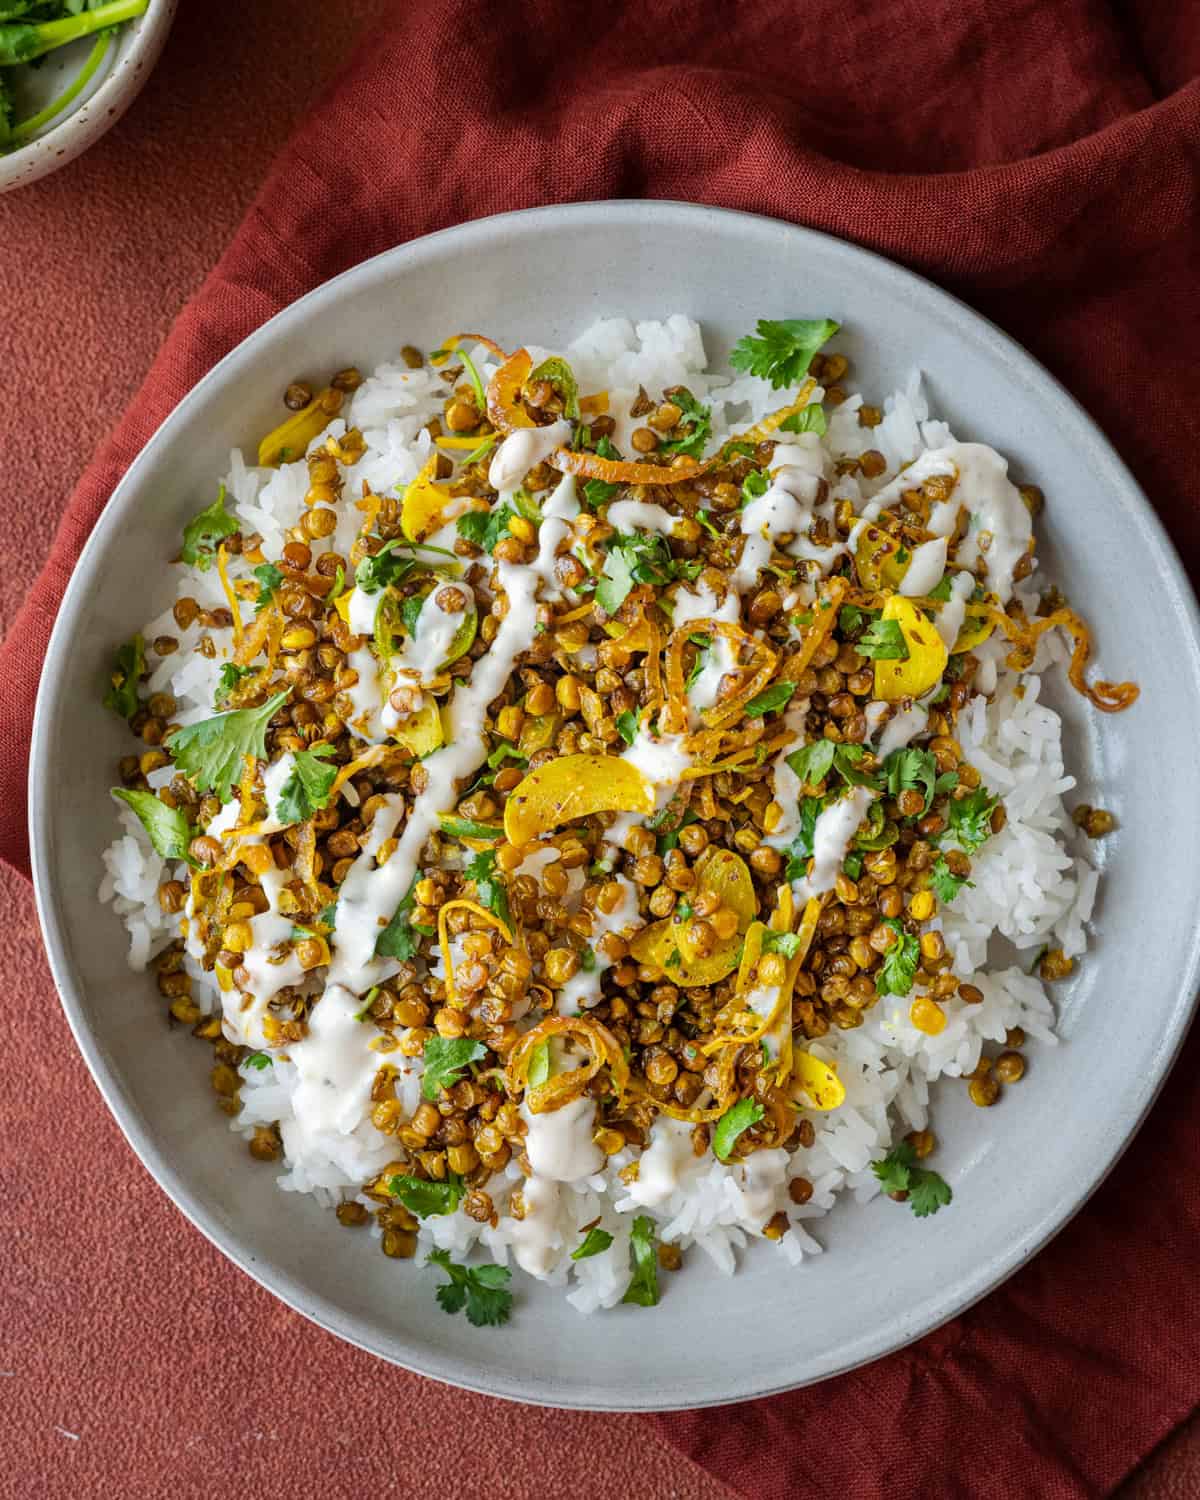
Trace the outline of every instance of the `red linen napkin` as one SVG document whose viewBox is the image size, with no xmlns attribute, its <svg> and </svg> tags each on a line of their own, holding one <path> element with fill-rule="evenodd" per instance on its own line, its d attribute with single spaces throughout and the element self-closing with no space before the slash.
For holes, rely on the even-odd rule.
<svg viewBox="0 0 1200 1500">
<path fill-rule="evenodd" d="M 424 0 L 372 41 L 286 152 L 226 255 L 175 329 L 137 401 L 74 495 L 52 555 L 2 649 L 0 854 L 24 864 L 24 758 L 44 643 L 76 555 L 118 478 L 167 412 L 217 358 L 279 308 L 330 275 L 401 240 L 480 214 L 556 200 L 641 195 L 683 198 L 773 214 L 853 238 L 926 272 L 995 318 L 1059 374 L 1114 438 L 1191 561 L 1197 417 L 1195 364 L 1200 307 L 1195 278 L 1200 232 L 1200 17 L 1183 6 L 1068 0 L 810 0 L 802 9 L 773 0 L 581 9 L 559 0 L 489 11 L 461 0 Z M 1194 1042 L 1146 1130 L 1111 1181 L 1047 1252 L 979 1307 L 905 1353 L 809 1391 L 728 1410 L 658 1419 L 659 1430 L 728 1483 L 754 1497 L 1087 1496 L 1103 1493 L 1200 1399 L 1200 1304 L 1186 1283 L 1200 1219 Z"/>
</svg>

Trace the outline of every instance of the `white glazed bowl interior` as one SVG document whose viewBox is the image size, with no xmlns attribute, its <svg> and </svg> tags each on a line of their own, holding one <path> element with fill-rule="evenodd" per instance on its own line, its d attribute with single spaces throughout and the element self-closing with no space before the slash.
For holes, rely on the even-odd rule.
<svg viewBox="0 0 1200 1500">
<path fill-rule="evenodd" d="M 46 660 L 33 745 L 31 807 L 37 893 L 52 965 L 71 1024 L 105 1098 L 143 1161 L 184 1212 L 234 1261 L 297 1309 L 340 1336 L 427 1375 L 505 1397 L 564 1406 L 646 1410 L 729 1402 L 808 1383 L 898 1348 L 959 1311 L 1023 1263 L 1074 1212 L 1109 1169 L 1148 1108 L 1185 1032 L 1196 981 L 1199 867 L 1177 835 L 1200 825 L 1200 781 L 1192 768 L 1200 731 L 1200 666 L 1195 605 L 1174 553 L 1134 483 L 1080 408 L 1010 340 L 960 304 L 916 277 L 845 243 L 772 221 L 682 204 L 614 203 L 537 210 L 468 224 L 394 250 L 325 285 L 277 317 L 217 366 L 165 423 L 119 487 L 79 562 Z M 210 499 L 233 445 L 249 448 L 278 418 L 280 393 L 293 377 L 393 358 L 404 341 L 429 349 L 453 329 L 480 328 L 510 347 L 525 339 L 553 346 L 603 314 L 653 318 L 677 310 L 701 319 L 713 363 L 760 317 L 833 315 L 857 385 L 880 398 L 921 363 L 934 407 L 963 437 L 992 443 L 1049 496 L 1040 556 L 1094 625 L 1106 675 L 1139 679 L 1143 697 L 1129 714 L 1102 718 L 1059 690 L 1079 792 L 1116 811 L 1120 831 L 1097 849 L 1106 864 L 1094 949 L 1070 985 L 1056 987 L 1064 1046 L 1033 1049 L 1028 1077 L 993 1111 L 972 1108 L 961 1085 L 946 1084 L 936 1108 L 940 1166 L 955 1186 L 953 1207 L 922 1223 L 883 1198 L 863 1208 L 848 1199 L 815 1230 L 830 1252 L 792 1271 L 769 1245 L 754 1245 L 730 1280 L 694 1251 L 654 1312 L 628 1305 L 582 1320 L 557 1291 L 519 1277 L 516 1315 L 504 1330 L 478 1330 L 435 1305 L 433 1273 L 391 1262 L 308 1200 L 270 1190 L 211 1101 L 204 1053 L 184 1031 L 168 1033 L 152 979 L 128 972 L 121 924 L 94 899 L 114 821 L 108 790 L 129 737 L 99 701 L 112 650 L 172 597 L 166 560 L 177 551 L 181 524 Z"/>
</svg>

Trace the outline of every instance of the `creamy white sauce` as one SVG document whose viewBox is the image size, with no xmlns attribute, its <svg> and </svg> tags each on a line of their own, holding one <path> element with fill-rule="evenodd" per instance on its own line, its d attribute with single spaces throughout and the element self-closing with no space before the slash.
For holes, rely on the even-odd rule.
<svg viewBox="0 0 1200 1500">
<path fill-rule="evenodd" d="M 804 727 L 811 700 L 804 698 L 790 703 L 782 721 L 784 729 L 793 737 L 778 753 L 771 763 L 773 799 L 782 809 L 782 815 L 774 830 L 763 840 L 770 846 L 780 850 L 788 848 L 800 830 L 799 804 L 801 789 L 804 784 L 786 760 L 804 741 Z"/>
<path fill-rule="evenodd" d="M 275 831 L 287 825 L 278 808 L 278 803 L 285 784 L 295 768 L 295 758 L 293 752 L 287 752 L 277 761 L 266 767 L 263 773 L 263 793 L 268 815 L 263 832 Z"/>
<path fill-rule="evenodd" d="M 306 974 L 293 947 L 288 947 L 285 957 L 279 962 L 277 955 L 282 945 L 290 943 L 295 919 L 278 912 L 279 896 L 291 876 L 291 871 L 275 869 L 260 876 L 260 886 L 269 903 L 269 910 L 247 919 L 253 937 L 251 944 L 241 956 L 240 964 L 249 974 L 249 998 L 236 987 L 222 992 L 223 1032 L 228 1039 L 246 1045 L 263 1045 L 261 1022 L 269 1003 L 284 987 L 300 983 Z"/>
<path fill-rule="evenodd" d="M 767 1149 L 754 1152 L 734 1168 L 732 1173 L 739 1210 L 744 1223 L 759 1232 L 783 1206 L 786 1200 L 786 1176 L 789 1157 L 783 1149 Z"/>
<path fill-rule="evenodd" d="M 628 1185 L 628 1196 L 640 1206 L 658 1207 L 667 1201 L 695 1171 L 699 1164 L 691 1144 L 692 1124 L 661 1115 L 652 1127 L 649 1144 L 640 1156 L 637 1179 Z"/>
<path fill-rule="evenodd" d="M 627 500 L 613 503 L 608 508 L 604 519 L 619 532 L 641 531 L 660 534 L 670 538 L 681 520 L 661 506 L 644 502 Z"/>
<path fill-rule="evenodd" d="M 382 742 L 387 736 L 381 716 L 384 704 L 380 684 L 378 663 L 370 647 L 365 644 L 347 654 L 347 664 L 358 673 L 358 681 L 345 691 L 352 704 L 352 710 L 346 724 L 357 737 L 373 744 Z"/>
<path fill-rule="evenodd" d="M 936 616 L 934 622 L 937 632 L 948 652 L 952 650 L 965 621 L 966 607 L 976 586 L 976 579 L 972 573 L 964 571 L 956 574 L 951 584 L 950 597 Z"/>
<path fill-rule="evenodd" d="M 347 616 L 347 624 L 353 633 L 360 636 L 370 636 L 374 634 L 376 614 L 383 595 L 382 590 L 371 593 L 357 586 L 350 592 Z"/>
<path fill-rule="evenodd" d="M 564 1244 L 559 1225 L 559 1185 L 535 1175 L 526 1179 L 521 1188 L 525 1216 L 521 1219 L 510 1218 L 505 1221 L 515 1261 L 523 1271 L 540 1279 L 548 1276 L 562 1255 Z"/>
<path fill-rule="evenodd" d="M 896 750 L 906 747 L 912 739 L 924 732 L 928 722 L 929 711 L 921 702 L 915 702 L 907 709 L 893 716 L 886 724 L 874 752 L 881 762 Z"/>
<path fill-rule="evenodd" d="M 812 897 L 823 895 L 833 888 L 853 838 L 876 794 L 870 787 L 856 787 L 845 796 L 822 811 L 816 819 L 813 841 L 813 862 L 811 874 L 804 879 L 793 882 L 793 891 L 798 901 L 805 902 Z"/>
<path fill-rule="evenodd" d="M 849 546 L 853 551 L 863 530 L 878 518 L 883 510 L 897 503 L 905 491 L 919 488 L 929 477 L 957 475 L 957 482 L 950 500 L 938 504 L 930 521 L 936 520 L 936 535 L 950 535 L 960 506 L 966 506 L 972 515 L 967 535 L 958 545 L 957 560 L 967 568 L 982 563 L 990 586 L 1004 604 L 1011 597 L 1014 568 L 1030 546 L 1033 521 L 1018 492 L 1007 478 L 1008 462 L 989 445 L 967 443 L 954 443 L 923 453 L 873 498 L 850 533 Z"/>
<path fill-rule="evenodd" d="M 699 619 L 712 619 L 730 623 L 738 623 L 740 619 L 740 599 L 734 590 L 729 590 L 720 602 L 715 592 L 701 579 L 694 588 L 677 587 L 673 596 L 672 624 L 675 629 Z"/>
<path fill-rule="evenodd" d="M 873 700 L 866 705 L 864 713 L 867 722 L 868 738 L 872 738 L 880 726 L 888 717 L 892 706 L 887 701 Z"/>
<path fill-rule="evenodd" d="M 576 481 L 573 475 L 564 475 L 545 505 L 538 535 L 539 548 L 537 558 L 529 565 L 531 573 L 542 582 L 542 599 L 555 600 L 562 597 L 563 591 L 555 573 L 555 564 L 561 544 L 568 539 L 573 519 L 578 516 L 580 509 L 576 494 Z"/>
<path fill-rule="evenodd" d="M 694 730 L 700 727 L 702 720 L 702 711 L 717 704 L 721 682 L 726 675 L 737 671 L 737 654 L 735 644 L 722 634 L 718 634 L 704 652 L 702 668 L 687 690 L 690 728 Z"/>
<path fill-rule="evenodd" d="M 588 1094 L 554 1110 L 536 1114 L 530 1111 L 526 1103 L 521 1106 L 521 1116 L 528 1127 L 524 1145 L 534 1176 L 556 1182 L 574 1182 L 595 1174 L 605 1164 L 604 1152 L 592 1142 L 596 1116 L 596 1101 Z"/>
<path fill-rule="evenodd" d="M 932 508 L 927 528 L 933 536 L 948 538 L 953 535 L 957 525 L 959 513 L 962 508 L 960 501 L 952 496 L 949 500 L 938 502 Z"/>
<path fill-rule="evenodd" d="M 948 543 L 944 537 L 939 537 L 920 545 L 913 550 L 909 566 L 900 585 L 899 594 L 909 597 L 921 597 L 927 595 L 938 585 L 945 571 Z"/>
<path fill-rule="evenodd" d="M 214 837 L 220 837 L 239 825 L 241 813 L 241 803 L 239 798 L 235 797 L 223 804 L 217 814 L 212 818 L 207 826 L 206 832 Z M 172 774 L 176 774 L 174 766 L 169 768 Z"/>
<path fill-rule="evenodd" d="M 494 452 L 488 472 L 489 485 L 502 496 L 515 490 L 521 483 L 529 471 L 548 458 L 555 449 L 569 443 L 572 431 L 569 421 L 561 420 L 547 426 L 521 428 L 509 434 Z"/>
<path fill-rule="evenodd" d="M 684 747 L 685 735 L 652 736 L 646 724 L 641 724 L 633 743 L 620 757 L 636 766 L 656 790 L 656 812 L 663 809 L 677 790 L 680 776 L 691 765 L 692 756 Z M 608 841 L 624 849 L 630 832 L 642 823 L 644 815 L 627 811 L 619 815 L 606 835 Z"/>
<path fill-rule="evenodd" d="M 822 575 L 828 572 L 834 561 L 848 550 L 842 541 L 822 546 L 811 541 L 808 534 L 816 515 L 833 521 L 833 501 L 827 497 L 821 505 L 816 504 L 824 474 L 824 457 L 816 434 L 808 434 L 795 444 L 780 444 L 775 451 L 776 466 L 768 489 L 742 509 L 739 525 L 745 540 L 739 563 L 732 580 L 737 590 L 751 590 L 769 559 L 777 538 L 791 532 L 794 540 L 781 546 L 781 550 L 815 564 Z"/>
<path fill-rule="evenodd" d="M 301 1076 L 293 1101 L 293 1110 L 301 1129 L 308 1135 L 328 1131 L 345 1134 L 354 1129 L 368 1111 L 373 1080 L 382 1060 L 369 1043 L 380 1034 L 373 1023 L 356 1020 L 362 1002 L 341 985 L 329 984 L 311 1010 L 306 1038 L 288 1046 L 288 1055 Z"/>
</svg>

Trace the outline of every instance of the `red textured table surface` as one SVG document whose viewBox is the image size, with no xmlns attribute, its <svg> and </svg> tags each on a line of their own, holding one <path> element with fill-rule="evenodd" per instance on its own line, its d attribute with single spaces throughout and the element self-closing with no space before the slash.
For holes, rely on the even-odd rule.
<svg viewBox="0 0 1200 1500">
<path fill-rule="evenodd" d="M 658 1441 L 637 1419 L 543 1412 L 460 1394 L 384 1366 L 321 1333 L 244 1277 L 190 1228 L 135 1161 L 77 1058 L 44 962 L 29 887 L 0 869 L 0 962 L 5 1010 L 41 1024 L 0 1027 L 0 1377 L 0 1498 L 94 1497 L 280 1496 L 385 1494 L 530 1497 L 580 1493 L 598 1500 L 720 1500 L 730 1492 Z M 225 245 L 273 155 L 347 52 L 356 28 L 390 12 L 383 0 L 338 7 L 287 0 L 215 1 L 184 9 L 159 68 L 126 120 L 86 157 L 47 181 L 0 199 L 0 365 L 8 398 L 0 454 L 0 519 L 10 543 L 0 575 L 0 624 L 7 625 L 46 551 L 69 490 L 96 445 L 134 393 L 173 318 Z M 1125 1490 L 1123 1500 L 1179 1500 L 1200 1495 L 1200 1430 L 1177 1437 Z M 306 45 L 279 45 L 302 28 Z"/>
</svg>

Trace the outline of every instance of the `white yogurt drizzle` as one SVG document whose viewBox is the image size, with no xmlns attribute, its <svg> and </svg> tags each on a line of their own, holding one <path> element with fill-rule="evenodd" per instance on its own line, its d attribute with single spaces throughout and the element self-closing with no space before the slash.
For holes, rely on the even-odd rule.
<svg viewBox="0 0 1200 1500">
<path fill-rule="evenodd" d="M 560 988 L 557 995 L 557 1010 L 560 1015 L 567 1016 L 594 1007 L 602 998 L 601 976 L 614 962 L 599 945 L 601 938 L 611 934 L 626 938 L 647 924 L 639 912 L 637 887 L 630 880 L 620 875 L 612 877 L 621 890 L 621 900 L 610 913 L 597 908 L 592 912 L 593 928 L 589 941 L 594 957 L 592 970 L 581 969 Z M 528 860 L 522 864 L 518 873 L 525 871 Z"/>
<path fill-rule="evenodd" d="M 823 895 L 833 888 L 853 838 L 875 797 L 875 792 L 870 787 L 856 786 L 845 796 L 824 809 L 816 819 L 813 840 L 813 860 L 811 873 L 803 879 L 793 882 L 793 891 L 797 901 L 802 903 L 815 896 Z"/>
<path fill-rule="evenodd" d="M 547 426 L 521 428 L 509 434 L 497 448 L 490 463 L 488 474 L 489 483 L 502 497 L 515 491 L 529 470 L 547 459 L 555 449 L 570 443 L 572 431 L 569 421 L 561 420 Z"/>
<path fill-rule="evenodd" d="M 935 627 L 948 652 L 952 649 L 964 623 L 967 604 L 976 586 L 976 579 L 972 573 L 965 571 L 956 574 L 951 584 L 949 599 L 935 618 Z"/>
<path fill-rule="evenodd" d="M 910 707 L 893 716 L 885 725 L 874 753 L 881 762 L 895 751 L 905 747 L 916 737 L 925 731 L 930 713 L 922 702 L 914 702 Z"/>
<path fill-rule="evenodd" d="M 644 502 L 626 500 L 613 503 L 608 508 L 604 519 L 619 532 L 638 531 L 656 533 L 669 537 L 673 534 L 681 519 L 660 506 Z"/>
<path fill-rule="evenodd" d="M 949 537 L 955 529 L 960 506 L 971 511 L 968 533 L 958 545 L 957 560 L 968 569 L 982 564 L 990 587 L 1004 604 L 1011 598 L 1014 568 L 1028 550 L 1032 535 L 1032 519 L 1015 486 L 1007 479 L 1008 461 L 987 444 L 955 443 L 923 453 L 872 499 L 851 531 L 847 544 L 853 551 L 863 530 L 878 518 L 883 510 L 897 503 L 905 491 L 917 488 L 932 476 L 957 475 L 957 483 L 950 499 L 935 506 L 929 528 L 938 536 Z"/>
<path fill-rule="evenodd" d="M 685 735 L 653 736 L 645 722 L 639 728 L 633 743 L 620 757 L 634 765 L 656 790 L 655 813 L 664 809 L 677 789 L 681 775 L 692 764 L 692 756 L 684 747 Z M 627 812 L 619 814 L 605 836 L 610 843 L 625 849 L 631 832 L 643 823 L 643 814 Z"/>
<path fill-rule="evenodd" d="M 772 761 L 773 799 L 782 809 L 781 818 L 772 831 L 764 840 L 769 846 L 781 850 L 790 846 L 800 830 L 799 801 L 803 783 L 786 758 L 805 742 L 805 722 L 811 701 L 806 698 L 798 700 L 793 699 L 783 717 L 782 726 L 791 737 Z"/>
<path fill-rule="evenodd" d="M 596 1101 L 588 1094 L 553 1110 L 535 1114 L 523 1103 L 520 1113 L 527 1127 L 524 1145 L 533 1176 L 556 1182 L 574 1182 L 595 1174 L 605 1163 L 604 1153 L 592 1140 L 596 1116 Z"/>
<path fill-rule="evenodd" d="M 847 552 L 847 544 L 838 541 L 826 546 L 814 543 L 808 534 L 816 515 L 832 523 L 835 503 L 828 497 L 818 506 L 826 462 L 817 434 L 804 434 L 796 444 L 780 444 L 774 452 L 778 467 L 773 471 L 770 485 L 764 494 L 751 501 L 740 514 L 740 528 L 745 538 L 742 554 L 732 579 L 736 590 L 752 590 L 771 555 L 777 536 L 793 532 L 793 540 L 780 548 L 789 554 L 812 563 L 823 577 L 837 558 Z"/>
<path fill-rule="evenodd" d="M 628 1196 L 638 1205 L 654 1208 L 664 1204 L 695 1170 L 700 1163 L 692 1148 L 692 1124 L 661 1115 L 652 1127 L 649 1144 L 639 1158 L 637 1178 L 628 1186 Z"/>
<path fill-rule="evenodd" d="M 421 690 L 444 668 L 456 635 L 467 617 L 467 609 L 445 610 L 436 601 L 441 588 L 436 586 L 426 597 L 415 621 L 413 634 L 405 640 L 403 648 L 392 657 L 390 664 L 396 689 L 407 689 L 407 706 L 402 713 L 394 707 L 390 698 L 382 710 L 381 721 L 386 730 L 392 731 L 406 718 L 420 710 L 424 702 Z"/>
<path fill-rule="evenodd" d="M 899 588 L 899 594 L 908 597 L 922 597 L 929 594 L 938 585 L 945 571 L 948 547 L 948 540 L 944 537 L 937 537 L 913 549 L 910 562 Z"/>
<path fill-rule="evenodd" d="M 516 1263 L 525 1272 L 541 1280 L 548 1276 L 561 1257 L 564 1247 L 563 1237 L 559 1226 L 560 1190 L 558 1183 L 534 1175 L 526 1179 L 521 1187 L 524 1215 L 523 1219 L 509 1218 L 504 1221 Z"/>
</svg>

